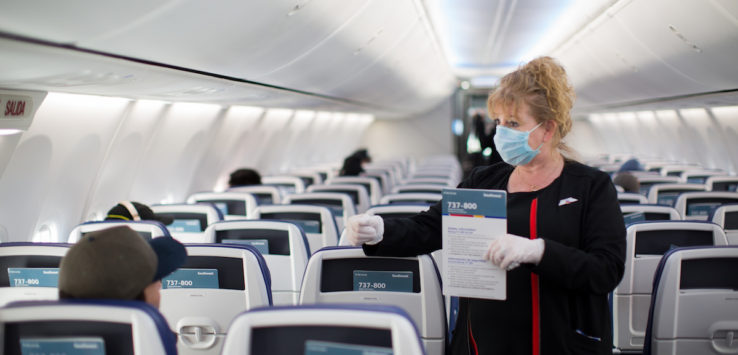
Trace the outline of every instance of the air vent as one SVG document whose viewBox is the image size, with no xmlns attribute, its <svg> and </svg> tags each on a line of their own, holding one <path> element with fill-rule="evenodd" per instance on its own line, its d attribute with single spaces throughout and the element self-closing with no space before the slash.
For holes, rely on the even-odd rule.
<svg viewBox="0 0 738 355">
<path fill-rule="evenodd" d="M 292 8 L 287 14 L 287 16 L 291 16 L 295 15 L 298 11 L 304 8 L 310 0 L 302 0 L 304 1 L 300 1 L 292 7 Z"/>
<path fill-rule="evenodd" d="M 702 49 L 694 43 L 688 40 L 675 26 L 671 25 L 668 26 L 668 27 L 672 33 L 695 52 L 697 53 L 701 53 Z"/>
</svg>

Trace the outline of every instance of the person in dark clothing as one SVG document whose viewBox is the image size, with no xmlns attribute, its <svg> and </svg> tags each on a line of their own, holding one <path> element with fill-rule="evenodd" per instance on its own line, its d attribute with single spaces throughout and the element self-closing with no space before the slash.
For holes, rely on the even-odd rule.
<svg viewBox="0 0 738 355">
<path fill-rule="evenodd" d="M 507 234 L 496 236 L 483 257 L 507 272 L 507 300 L 460 298 L 459 314 L 450 349 L 453 354 L 612 354 L 612 334 L 608 295 L 622 279 L 625 260 L 625 227 L 618 203 L 616 190 L 607 174 L 564 157 L 569 150 L 561 141 L 571 128 L 570 110 L 575 96 L 563 68 L 550 57 L 540 57 L 502 78 L 499 88 L 489 95 L 488 110 L 498 123 L 495 141 L 504 162 L 476 169 L 458 188 L 507 190 Z M 442 247 L 442 202 L 411 218 L 386 220 L 377 216 L 359 215 L 349 218 L 346 237 L 353 245 L 362 245 L 366 255 L 408 256 L 428 253 Z"/>
<path fill-rule="evenodd" d="M 362 160 L 359 156 L 351 155 L 345 159 L 342 167 L 339 173 L 340 176 L 358 176 L 365 171 L 362 166 Z"/>
<path fill-rule="evenodd" d="M 261 177 L 259 173 L 252 169 L 242 168 L 238 169 L 231 173 L 229 181 L 229 187 L 233 187 L 255 185 L 261 185 Z"/>
<path fill-rule="evenodd" d="M 472 118 L 475 135 L 478 137 L 482 151 L 489 147 L 491 151 L 490 156 L 485 159 L 487 164 L 494 164 L 503 161 L 495 145 L 493 138 L 496 132 L 496 125 L 493 125 L 491 130 L 488 134 L 485 122 L 485 117 L 479 113 L 475 113 Z"/>
</svg>

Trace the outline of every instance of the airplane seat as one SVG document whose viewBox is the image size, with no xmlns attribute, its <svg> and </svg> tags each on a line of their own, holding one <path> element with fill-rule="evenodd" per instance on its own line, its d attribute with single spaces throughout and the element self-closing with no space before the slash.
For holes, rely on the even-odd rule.
<svg viewBox="0 0 738 355">
<path fill-rule="evenodd" d="M 648 193 L 651 187 L 656 184 L 671 183 L 679 183 L 681 178 L 674 176 L 666 176 L 646 174 L 635 174 L 638 179 L 639 183 L 639 193 L 645 196 L 648 196 Z"/>
<path fill-rule="evenodd" d="M 178 336 L 177 343 L 179 354 L 206 355 L 219 355 L 230 324 L 238 313 L 254 308 L 272 306 L 271 281 L 269 270 L 263 257 L 256 248 L 247 245 L 227 244 L 186 244 L 188 257 L 181 267 L 162 280 L 161 301 L 161 312 L 168 321 L 170 327 Z"/>
<path fill-rule="evenodd" d="M 398 306 L 407 312 L 419 330 L 422 341 L 428 354 L 443 354 L 445 349 L 446 318 L 444 298 L 442 294 L 440 274 L 432 258 L 426 254 L 415 257 L 374 257 L 366 256 L 360 247 L 335 247 L 321 249 L 312 256 L 306 269 L 300 296 L 300 305 L 315 304 L 366 303 Z"/>
<path fill-rule="evenodd" d="M 707 187 L 707 191 L 715 191 L 734 192 L 738 191 L 738 176 L 726 176 L 711 176 L 706 179 L 705 184 Z"/>
<path fill-rule="evenodd" d="M 0 326 L 3 330 L 3 335 L 0 340 L 5 355 L 52 354 L 101 354 L 110 355 L 155 354 L 176 355 L 177 351 L 175 343 L 176 339 L 160 312 L 147 303 L 140 301 L 106 300 L 60 300 L 58 301 L 34 301 L 16 302 L 0 309 Z"/>
<path fill-rule="evenodd" d="M 58 271 L 61 260 L 68 250 L 70 244 L 53 243 L 9 242 L 0 244 L 0 307 L 14 301 L 33 300 L 58 300 Z"/>
<path fill-rule="evenodd" d="M 709 219 L 724 229 L 729 245 L 738 245 L 738 204 L 725 204 L 727 205 L 722 205 L 715 210 Z"/>
<path fill-rule="evenodd" d="M 411 185 L 401 185 L 394 187 L 392 192 L 393 194 L 408 193 L 422 193 L 437 194 L 441 194 L 443 189 L 448 187 L 448 186 L 429 184 L 413 184 Z"/>
<path fill-rule="evenodd" d="M 308 193 L 290 195 L 285 198 L 284 203 L 287 204 L 301 204 L 322 206 L 330 209 L 333 213 L 334 218 L 338 231 L 342 231 L 348 218 L 356 214 L 355 207 L 350 195 L 345 193 L 321 192 L 306 192 Z"/>
<path fill-rule="evenodd" d="M 256 197 L 250 193 L 229 191 L 227 192 L 205 192 L 195 193 L 189 196 L 187 200 L 187 204 L 204 203 L 212 203 L 219 209 L 225 220 L 245 219 L 249 212 L 253 210 L 258 205 Z"/>
<path fill-rule="evenodd" d="M 256 220 L 240 220 L 236 221 L 223 221 L 212 224 L 206 229 L 205 234 L 206 243 L 233 244 L 244 244 L 253 246 L 261 253 L 265 260 L 271 275 L 271 288 L 273 304 L 278 305 L 297 304 L 301 285 L 304 273 L 310 254 L 307 238 L 299 225 L 293 223 L 278 221 Z"/>
<path fill-rule="evenodd" d="M 446 187 L 455 187 L 452 180 L 450 178 L 436 177 L 412 177 L 414 178 L 409 178 L 404 181 L 402 185 L 438 185 Z"/>
<path fill-rule="evenodd" d="M 312 254 L 319 249 L 328 246 L 336 246 L 338 243 L 338 229 L 336 225 L 334 216 L 329 208 L 320 206 L 291 204 L 289 205 L 281 205 L 261 206 L 257 207 L 249 217 L 249 219 L 258 220 L 279 220 L 294 223 L 299 225 L 305 233 L 309 244 L 309 248 Z"/>
<path fill-rule="evenodd" d="M 281 197 L 284 197 L 288 195 L 297 193 L 301 193 L 305 192 L 306 187 L 304 181 L 300 177 L 296 176 L 267 176 L 262 178 L 262 184 L 267 185 L 274 186 L 279 188 L 281 193 Z"/>
<path fill-rule="evenodd" d="M 678 211 L 672 207 L 660 205 L 646 204 L 621 204 L 620 208 L 624 218 L 626 225 L 631 224 L 635 222 L 646 221 L 682 220 L 682 218 Z"/>
<path fill-rule="evenodd" d="M 364 186 L 369 195 L 370 205 L 377 205 L 383 194 L 381 185 L 375 178 L 366 176 L 338 176 L 326 180 L 325 185 L 359 185 Z"/>
<path fill-rule="evenodd" d="M 651 186 L 648 192 L 647 199 L 648 197 L 648 203 L 669 206 L 673 206 L 675 201 L 680 194 L 684 192 L 699 191 L 705 191 L 707 187 L 703 184 L 671 183 L 659 183 Z"/>
<path fill-rule="evenodd" d="M 648 316 L 644 354 L 738 354 L 738 342 L 734 341 L 738 328 L 738 307 L 734 304 L 738 296 L 738 280 L 735 276 L 735 271 L 738 266 L 738 247 L 700 247 L 675 249 L 665 254 L 659 264 L 655 275 L 653 293 Z"/>
<path fill-rule="evenodd" d="M 442 193 L 397 193 L 395 194 L 390 194 L 383 196 L 381 200 L 379 205 L 398 204 L 418 203 L 430 205 L 436 203 L 442 199 Z"/>
<path fill-rule="evenodd" d="M 680 194 L 676 200 L 674 207 L 686 220 L 701 220 L 706 221 L 716 208 L 722 205 L 738 203 L 738 192 L 729 192 L 707 191 L 705 192 L 687 192 Z"/>
<path fill-rule="evenodd" d="M 172 237 L 183 243 L 200 243 L 205 242 L 205 237 L 204 230 L 211 224 L 224 219 L 220 209 L 213 204 L 209 203 L 198 203 L 196 204 L 178 204 L 152 205 L 151 208 L 154 213 L 172 218 L 173 222 L 167 227 Z"/>
<path fill-rule="evenodd" d="M 371 205 L 369 195 L 365 187 L 361 185 L 340 184 L 342 185 L 336 185 L 316 185 L 310 186 L 307 190 L 307 192 L 323 192 L 344 193 L 349 195 L 354 204 L 356 213 L 364 213 L 369 207 Z"/>
<path fill-rule="evenodd" d="M 300 169 L 293 171 L 289 172 L 289 175 L 299 177 L 303 182 L 305 189 L 311 185 L 316 184 L 322 184 L 324 180 L 320 173 L 312 170 L 307 169 L 305 170 Z"/>
<path fill-rule="evenodd" d="M 258 309 L 242 313 L 232 323 L 230 332 L 226 339 L 223 354 L 303 354 L 308 355 L 331 354 L 413 355 L 424 355 L 425 353 L 416 328 L 405 311 L 398 307 L 374 305 L 342 305 L 331 305 L 287 306 Z"/>
<path fill-rule="evenodd" d="M 392 181 L 395 179 L 392 177 L 393 171 L 391 170 L 375 169 L 367 168 L 363 176 L 374 178 L 379 183 L 382 195 L 386 194 L 390 192 L 392 187 Z"/>
<path fill-rule="evenodd" d="M 148 240 L 164 236 L 169 237 L 171 236 L 166 226 L 158 221 L 152 221 L 148 220 L 140 221 L 106 220 L 104 221 L 95 221 L 85 222 L 75 227 L 70 233 L 68 239 L 68 243 L 75 243 L 79 241 L 83 235 L 92 232 L 118 226 L 127 226 L 140 234 L 144 239 Z"/>
<path fill-rule="evenodd" d="M 226 192 L 235 192 L 246 193 L 250 194 L 256 198 L 257 205 L 262 205 L 281 204 L 281 195 L 280 188 L 276 186 L 264 185 L 250 185 L 248 186 L 241 186 L 233 187 L 229 188 Z"/>
<path fill-rule="evenodd" d="M 648 200 L 646 196 L 638 193 L 630 193 L 620 192 L 616 195 L 618 196 L 618 201 L 621 205 L 626 204 L 648 204 Z"/>
<path fill-rule="evenodd" d="M 673 248 L 681 247 L 727 245 L 725 233 L 718 225 L 709 222 L 687 221 L 653 221 L 635 222 L 627 227 L 626 243 L 626 256 L 624 274 L 623 278 L 613 292 L 613 340 L 615 348 L 623 352 L 641 351 L 644 345 L 648 310 L 650 304 L 654 273 L 658 264 L 664 253 Z"/>
</svg>

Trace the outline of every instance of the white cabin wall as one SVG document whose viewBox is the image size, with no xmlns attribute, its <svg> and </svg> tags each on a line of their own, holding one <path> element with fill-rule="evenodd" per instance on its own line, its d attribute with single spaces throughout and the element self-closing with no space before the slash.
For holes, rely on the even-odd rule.
<svg viewBox="0 0 738 355">
<path fill-rule="evenodd" d="M 451 127 L 452 117 L 452 109 L 450 99 L 427 112 L 410 118 L 398 120 L 377 120 L 369 127 L 361 140 L 361 145 L 367 148 L 373 159 L 377 160 L 410 157 L 418 159 L 430 156 L 453 154 Z"/>
<path fill-rule="evenodd" d="M 573 150 L 573 158 L 579 160 L 586 160 L 604 153 L 604 147 L 600 144 L 601 140 L 599 133 L 589 120 L 577 120 L 572 124 L 572 129 L 563 141 Z"/>
<path fill-rule="evenodd" d="M 684 163 L 695 163 L 709 169 L 720 169 L 734 173 L 738 170 L 738 106 L 729 107 L 668 109 L 662 110 L 591 114 L 585 125 L 577 121 L 571 134 L 577 136 L 576 143 L 571 145 L 581 152 L 585 150 L 600 153 L 626 153 L 645 158 L 655 158 Z M 597 141 L 587 140 L 580 136 L 598 137 Z M 589 125 L 592 129 L 578 129 Z"/>
<path fill-rule="evenodd" d="M 252 167 L 266 175 L 306 166 L 340 162 L 344 156 L 358 147 L 358 138 L 372 121 L 371 116 L 330 112 L 319 112 L 251 107 L 227 107 L 211 104 L 175 103 L 96 96 L 50 93 L 39 109 L 29 129 L 21 135 L 0 137 L 0 201 L 6 201 L 0 205 L 0 241 L 65 241 L 72 228 L 83 221 L 102 219 L 107 210 L 121 200 L 133 200 L 148 204 L 182 202 L 193 192 L 224 188 L 231 170 L 241 167 Z"/>
<path fill-rule="evenodd" d="M 97 97 L 91 98 L 79 95 L 49 94 L 39 109 L 30 127 L 23 135 L 0 179 L 0 213 L 0 224 L 7 232 L 7 241 L 59 241 L 58 235 L 65 235 L 83 218 L 86 198 L 90 194 L 108 144 L 131 102 L 125 99 Z M 45 231 L 34 239 L 34 234 L 41 230 Z"/>
</svg>

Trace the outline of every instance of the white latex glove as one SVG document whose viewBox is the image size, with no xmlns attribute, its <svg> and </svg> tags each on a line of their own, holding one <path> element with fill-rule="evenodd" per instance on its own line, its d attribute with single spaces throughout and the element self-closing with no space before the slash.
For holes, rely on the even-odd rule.
<svg viewBox="0 0 738 355">
<path fill-rule="evenodd" d="M 347 222 L 346 231 L 346 237 L 351 245 L 355 246 L 359 246 L 363 244 L 373 245 L 379 243 L 383 238 L 384 227 L 383 220 L 380 216 L 374 216 L 366 214 L 360 214 L 349 217 Z"/>
<path fill-rule="evenodd" d="M 538 264 L 542 258 L 545 247 L 545 242 L 541 239 L 535 239 L 533 240 L 510 234 L 505 234 L 492 242 L 484 256 L 484 258 L 500 268 L 508 271 L 513 269 L 524 263 Z"/>
</svg>

